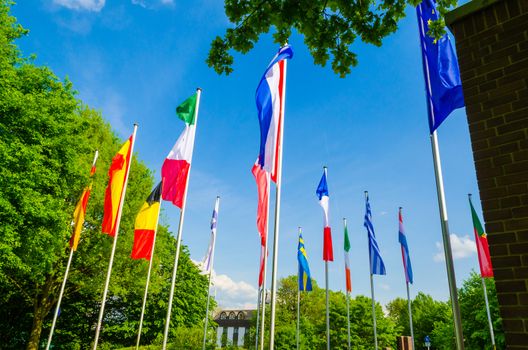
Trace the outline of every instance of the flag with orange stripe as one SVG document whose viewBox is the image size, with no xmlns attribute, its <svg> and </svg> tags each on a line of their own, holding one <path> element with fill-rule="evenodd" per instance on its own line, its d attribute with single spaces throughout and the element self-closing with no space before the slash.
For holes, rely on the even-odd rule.
<svg viewBox="0 0 528 350">
<path fill-rule="evenodd" d="M 108 173 L 109 175 L 109 182 L 106 189 L 104 207 L 104 213 L 102 225 L 102 232 L 114 237 L 120 203 L 123 193 L 131 158 L 131 148 L 133 140 L 133 136 L 131 136 L 123 145 L 113 159 Z"/>
<path fill-rule="evenodd" d="M 344 244 L 345 264 L 346 286 L 346 291 L 351 293 L 352 289 L 351 276 L 350 268 L 349 253 L 351 245 L 349 239 L 347 227 L 345 222 L 344 235 Z"/>
</svg>

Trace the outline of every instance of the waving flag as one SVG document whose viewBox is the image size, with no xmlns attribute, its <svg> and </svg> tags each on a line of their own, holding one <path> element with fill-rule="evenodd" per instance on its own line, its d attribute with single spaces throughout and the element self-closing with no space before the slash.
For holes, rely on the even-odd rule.
<svg viewBox="0 0 528 350">
<path fill-rule="evenodd" d="M 479 264 L 482 277 L 494 277 L 488 244 L 487 235 L 484 230 L 476 212 L 474 208 L 471 200 L 471 196 L 469 196 L 469 200 L 471 211 L 473 224 L 478 256 Z"/>
<path fill-rule="evenodd" d="M 305 248 L 301 230 L 299 228 L 299 233 L 298 252 L 297 257 L 298 255 L 298 269 L 299 267 L 298 275 L 298 283 L 300 291 L 312 291 L 312 285 L 310 271 L 308 263 L 307 256 Z"/>
<path fill-rule="evenodd" d="M 281 146 L 279 138 L 282 125 L 284 100 L 285 78 L 286 73 L 285 66 L 285 60 L 293 57 L 293 49 L 288 45 L 284 45 L 272 60 L 266 69 L 260 81 L 256 91 L 256 102 L 260 127 L 260 138 L 259 163 L 262 168 L 271 174 L 271 179 L 276 183 L 276 178 L 278 162 L 278 151 Z"/>
<path fill-rule="evenodd" d="M 386 273 L 385 266 L 381 256 L 380 251 L 376 239 L 374 229 L 372 222 L 372 216 L 370 204 L 368 194 L 366 194 L 366 211 L 364 219 L 364 225 L 367 230 L 369 242 L 370 271 L 371 274 L 385 275 Z"/>
<path fill-rule="evenodd" d="M 261 239 L 261 253 L 260 258 L 259 281 L 259 287 L 262 286 L 263 281 L 264 263 L 266 251 L 266 234 L 268 217 L 269 195 L 269 176 L 267 172 L 260 167 L 257 160 L 252 168 L 252 173 L 255 178 L 257 186 L 258 194 L 257 217 L 257 229 Z"/>
<path fill-rule="evenodd" d="M 211 224 L 210 228 L 211 230 L 210 244 L 209 244 L 207 252 L 202 262 L 202 269 L 204 273 L 211 273 L 212 269 L 214 254 L 214 250 L 216 238 L 217 226 L 218 215 L 219 205 L 219 197 L 217 197 L 212 215 Z"/>
<path fill-rule="evenodd" d="M 323 210 L 324 218 L 324 231 L 323 254 L 323 261 L 333 261 L 333 249 L 332 242 L 331 229 L 329 223 L 329 195 L 327 183 L 327 169 L 328 168 L 324 167 L 324 171 L 316 192 L 319 199 L 319 202 Z"/>
<path fill-rule="evenodd" d="M 351 275 L 350 266 L 349 253 L 351 246 L 349 239 L 348 231 L 346 223 L 345 222 L 344 233 L 344 243 L 345 265 L 346 287 L 346 291 L 351 293 L 352 289 Z"/>
<path fill-rule="evenodd" d="M 401 208 L 399 210 L 399 234 L 398 238 L 401 245 L 402 257 L 406 280 L 407 283 L 413 283 L 413 275 L 411 263 L 408 246 L 404 229 L 402 217 Z"/>
<path fill-rule="evenodd" d="M 136 218 L 134 232 L 134 239 L 131 258 L 135 259 L 139 259 L 143 258 L 147 260 L 151 259 L 153 250 L 159 214 L 161 205 L 160 203 L 162 184 L 161 181 L 153 190 L 147 198 Z"/>
<path fill-rule="evenodd" d="M 452 111 L 465 105 L 460 75 L 457 58 L 447 34 L 436 40 L 432 38 L 427 34 L 429 30 L 429 22 L 439 19 L 439 13 L 437 12 L 434 0 L 423 0 L 417 7 L 417 13 L 421 45 L 423 69 L 426 80 L 427 105 L 428 109 L 430 133 L 432 134 L 447 117 Z"/>
<path fill-rule="evenodd" d="M 109 182 L 106 189 L 104 205 L 104 214 L 102 224 L 102 232 L 115 237 L 115 232 L 117 217 L 126 180 L 131 158 L 131 148 L 133 141 L 133 136 L 131 136 L 123 145 L 113 159 L 108 173 L 109 175 Z"/>
<path fill-rule="evenodd" d="M 88 200 L 91 192 L 92 184 L 85 188 L 77 204 L 74 212 L 73 227 L 73 234 L 70 239 L 70 246 L 73 251 L 76 251 L 80 238 L 81 231 L 85 220 L 85 217 Z"/>
<path fill-rule="evenodd" d="M 169 153 L 162 166 L 162 180 L 163 184 L 162 195 L 162 200 L 170 201 L 175 205 L 181 209 L 183 206 L 183 199 L 188 178 L 188 174 L 192 158 L 196 128 L 195 128 L 198 94 L 194 94 L 177 107 L 176 112 L 179 118 L 185 122 L 185 128 Z"/>
</svg>

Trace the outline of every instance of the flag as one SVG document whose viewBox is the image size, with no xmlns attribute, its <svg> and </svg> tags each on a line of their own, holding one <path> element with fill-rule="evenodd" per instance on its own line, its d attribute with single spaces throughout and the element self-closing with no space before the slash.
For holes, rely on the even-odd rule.
<svg viewBox="0 0 528 350">
<path fill-rule="evenodd" d="M 426 85 L 427 102 L 430 132 L 432 134 L 453 110 L 464 107 L 464 99 L 460 75 L 457 58 L 452 46 L 449 36 L 445 34 L 438 40 L 433 39 L 427 34 L 429 30 L 429 24 L 439 18 L 439 13 L 437 12 L 434 0 L 423 0 L 417 7 L 417 13 L 422 56 L 422 60 Z"/>
<path fill-rule="evenodd" d="M 370 208 L 368 193 L 366 196 L 366 211 L 364 219 L 364 225 L 367 230 L 369 242 L 370 273 L 372 274 L 385 275 L 386 273 L 385 266 L 381 256 L 380 251 L 376 239 L 374 229 L 372 222 L 372 218 L 371 207 Z"/>
<path fill-rule="evenodd" d="M 133 136 L 131 136 L 123 145 L 113 159 L 108 173 L 109 177 L 109 182 L 106 189 L 104 205 L 104 214 L 102 224 L 102 232 L 115 237 L 115 232 L 117 217 L 125 184 L 127 178 L 131 156 L 131 148 L 133 140 Z"/>
<path fill-rule="evenodd" d="M 494 277 L 488 244 L 487 235 L 484 230 L 480 221 L 474 208 L 470 196 L 469 200 L 471 211 L 473 224 L 478 256 L 479 264 L 482 277 Z"/>
<path fill-rule="evenodd" d="M 160 210 L 160 201 L 162 186 L 161 181 L 152 191 L 141 208 L 136 218 L 134 230 L 134 239 L 131 258 L 136 259 L 144 259 L 149 260 L 151 259 L 154 246 L 154 241 L 157 228 L 157 224 Z"/>
<path fill-rule="evenodd" d="M 319 199 L 319 202 L 323 210 L 324 216 L 324 231 L 323 254 L 323 261 L 333 261 L 333 250 L 331 233 L 331 229 L 329 223 L 329 195 L 327 183 L 327 169 L 325 166 L 323 174 L 317 189 L 316 193 Z"/>
<path fill-rule="evenodd" d="M 350 267 L 349 253 L 351 245 L 349 240 L 348 231 L 346 223 L 345 222 L 344 235 L 344 243 L 345 265 L 346 287 L 346 292 L 351 292 L 352 290 L 351 274 Z"/>
<path fill-rule="evenodd" d="M 408 283 L 413 283 L 413 275 L 411 263 L 408 246 L 404 229 L 401 211 L 400 207 L 399 214 L 399 234 L 398 239 L 401 246 L 402 257 L 405 274 L 407 284 Z"/>
<path fill-rule="evenodd" d="M 183 208 L 183 204 L 185 190 L 188 179 L 188 174 L 192 158 L 195 135 L 196 108 L 197 102 L 197 94 L 194 94 L 177 107 L 176 112 L 179 118 L 185 122 L 185 128 L 177 140 L 175 144 L 169 153 L 162 166 L 162 180 L 163 184 L 162 195 L 162 200 L 170 201 L 179 208 Z"/>
<path fill-rule="evenodd" d="M 259 286 L 262 286 L 263 281 L 264 259 L 266 252 L 266 234 L 268 217 L 269 195 L 269 174 L 259 166 L 258 159 L 257 160 L 252 168 L 252 173 L 255 178 L 257 186 L 258 194 L 257 217 L 257 229 L 261 239 L 261 250 L 259 274 Z"/>
<path fill-rule="evenodd" d="M 305 249 L 303 237 L 301 232 L 299 232 L 298 253 L 298 269 L 299 267 L 298 276 L 299 291 L 312 291 L 312 285 L 310 271 L 308 263 L 306 251 Z"/>
<path fill-rule="evenodd" d="M 285 60 L 293 58 L 293 49 L 288 45 L 286 45 L 279 50 L 266 69 L 260 81 L 256 91 L 256 102 L 260 127 L 260 138 L 259 163 L 262 168 L 271 174 L 271 179 L 276 182 L 279 149 L 281 147 L 279 138 L 282 125 L 284 100 L 283 102 L 286 72 L 285 69 Z"/>
<path fill-rule="evenodd" d="M 91 190 L 92 186 L 91 184 L 84 189 L 82 194 L 77 204 L 74 212 L 73 225 L 73 233 L 70 239 L 70 246 L 73 251 L 76 251 L 80 238 L 81 231 L 85 220 L 86 211 L 87 205 Z"/>
<path fill-rule="evenodd" d="M 215 204 L 214 210 L 213 210 L 210 228 L 211 230 L 210 244 L 209 244 L 207 252 L 201 264 L 202 270 L 205 273 L 211 273 L 212 268 L 212 264 L 214 256 L 214 250 L 216 238 L 217 224 L 219 205 L 219 198 L 217 198 Z"/>
</svg>

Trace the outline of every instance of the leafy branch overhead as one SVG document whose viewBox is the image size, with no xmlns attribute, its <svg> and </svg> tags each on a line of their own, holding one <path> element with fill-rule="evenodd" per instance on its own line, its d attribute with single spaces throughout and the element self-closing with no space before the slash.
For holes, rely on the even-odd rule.
<svg viewBox="0 0 528 350">
<path fill-rule="evenodd" d="M 244 54 L 251 50 L 262 34 L 267 33 L 274 27 L 273 40 L 280 45 L 287 42 L 292 32 L 296 31 L 304 36 L 304 41 L 314 59 L 315 64 L 323 66 L 330 60 L 335 73 L 344 78 L 358 62 L 357 54 L 351 50 L 356 37 L 366 43 L 381 46 L 383 38 L 398 30 L 398 21 L 405 17 L 405 10 L 408 5 L 417 6 L 421 0 L 247 0 L 225 0 L 225 13 L 230 21 L 236 27 L 227 29 L 223 37 L 218 36 L 212 41 L 207 63 L 211 67 L 219 74 L 231 74 L 234 59 L 230 51 L 232 49 Z M 443 19 L 430 25 L 430 35 L 438 38 L 445 33 Z M 456 5 L 456 0 L 438 0 L 438 10 L 443 17 L 448 8 Z"/>
</svg>

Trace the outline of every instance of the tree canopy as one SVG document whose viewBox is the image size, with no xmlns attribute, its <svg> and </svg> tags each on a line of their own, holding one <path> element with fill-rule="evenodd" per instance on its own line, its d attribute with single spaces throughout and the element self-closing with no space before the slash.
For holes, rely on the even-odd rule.
<svg viewBox="0 0 528 350">
<path fill-rule="evenodd" d="M 353 44 L 357 38 L 366 43 L 381 47 L 383 38 L 395 32 L 398 28 L 398 22 L 405 17 L 406 6 L 417 6 L 421 0 L 247 0 L 225 0 L 225 13 L 234 27 L 228 28 L 223 36 L 218 36 L 212 41 L 207 63 L 211 67 L 219 74 L 231 74 L 234 59 L 229 50 L 234 50 L 244 54 L 250 51 L 262 35 L 274 28 L 273 39 L 279 45 L 286 44 L 293 31 L 301 34 L 307 47 L 313 57 L 315 65 L 325 66 L 330 59 L 333 71 L 344 78 L 358 62 L 357 54 L 353 50 Z M 430 36 L 439 37 L 445 33 L 443 18 L 430 25 Z M 438 9 L 441 15 L 458 2 L 455 0 L 438 0 Z"/>
</svg>

